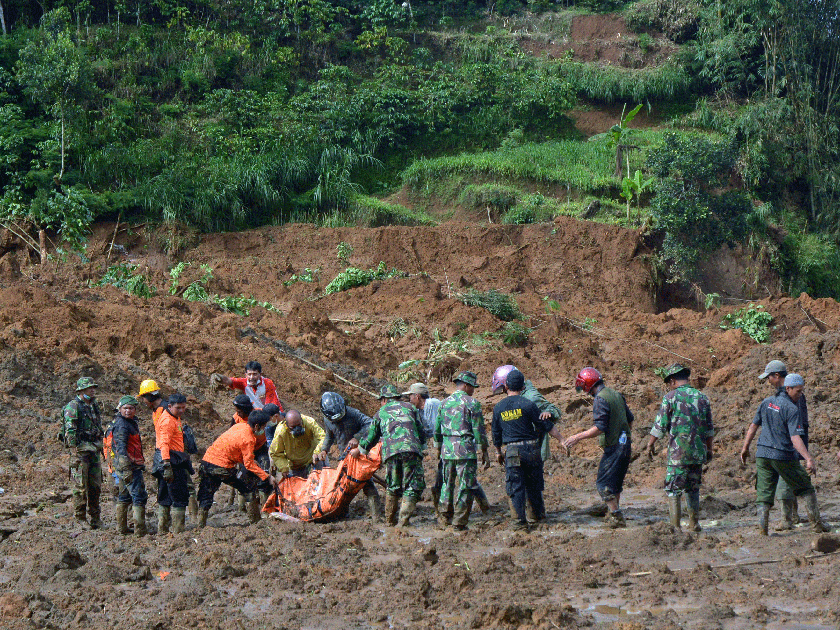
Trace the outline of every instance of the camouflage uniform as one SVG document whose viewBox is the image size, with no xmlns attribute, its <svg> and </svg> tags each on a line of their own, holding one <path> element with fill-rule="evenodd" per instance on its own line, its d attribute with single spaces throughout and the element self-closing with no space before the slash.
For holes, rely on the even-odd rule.
<svg viewBox="0 0 840 630">
<path fill-rule="evenodd" d="M 87 511 L 92 527 L 98 527 L 101 521 L 100 499 L 102 480 L 102 472 L 101 455 L 104 435 L 99 407 L 92 396 L 88 402 L 78 395 L 63 408 L 65 446 L 72 449 L 70 460 L 70 470 L 73 481 L 73 499 L 75 518 L 81 521 L 85 520 Z M 84 376 L 77 383 L 77 391 L 96 386 L 93 379 Z"/>
<path fill-rule="evenodd" d="M 528 400 L 536 404 L 541 413 L 546 412 L 550 413 L 552 417 L 551 419 L 555 424 L 559 423 L 561 416 L 560 410 L 546 399 L 537 389 L 530 380 L 525 380 L 525 388 L 521 395 Z M 546 433 L 542 438 L 540 453 L 544 462 L 551 460 L 550 441 L 550 436 Z"/>
<path fill-rule="evenodd" d="M 666 492 L 670 497 L 698 492 L 702 479 L 702 466 L 707 460 L 707 441 L 714 433 L 709 399 L 704 394 L 688 385 L 683 385 L 671 391 L 665 395 L 650 434 L 658 438 L 669 435 L 668 458 L 665 483 Z"/>
<path fill-rule="evenodd" d="M 398 400 L 392 400 L 382 407 L 374 417 L 367 435 L 360 440 L 359 449 L 364 456 L 381 438 L 382 444 L 381 459 L 386 465 L 387 474 L 386 483 L 388 493 L 398 497 L 404 495 L 419 501 L 425 487 L 425 482 L 422 461 L 422 444 L 423 428 L 419 411 L 410 403 Z M 391 386 L 386 386 L 383 391 L 388 388 L 388 398 L 398 398 L 399 392 Z"/>
<path fill-rule="evenodd" d="M 486 450 L 488 446 L 484 421 L 480 403 L 460 389 L 442 402 L 435 424 L 434 435 L 434 447 L 440 450 L 440 455 L 443 465 L 443 483 L 439 500 L 440 512 L 449 516 L 453 499 L 455 507 L 465 509 L 471 502 L 473 495 L 481 489 L 476 479 L 477 471 L 477 449 Z"/>
</svg>

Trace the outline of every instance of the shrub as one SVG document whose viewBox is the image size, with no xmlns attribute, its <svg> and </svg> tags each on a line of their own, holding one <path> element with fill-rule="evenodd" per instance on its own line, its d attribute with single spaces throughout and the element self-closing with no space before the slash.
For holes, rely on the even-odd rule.
<svg viewBox="0 0 840 630">
<path fill-rule="evenodd" d="M 697 32 L 699 26 L 701 7 L 699 3 L 693 0 L 643 0 L 631 6 L 626 13 L 627 25 L 637 32 L 646 30 L 659 31 L 676 43 L 681 44 L 692 38 Z"/>
<path fill-rule="evenodd" d="M 529 328 L 516 321 L 509 321 L 500 332 L 499 335 L 505 344 L 511 346 L 523 346 L 527 343 L 529 335 L 531 331 Z"/>
<path fill-rule="evenodd" d="M 493 289 L 483 292 L 471 288 L 467 291 L 463 293 L 455 293 L 454 297 L 468 306 L 480 307 L 485 309 L 495 316 L 504 321 L 511 321 L 522 318 L 522 314 L 514 298 L 507 294 L 501 293 Z"/>
<path fill-rule="evenodd" d="M 497 184 L 469 184 L 464 188 L 459 197 L 458 203 L 464 207 L 479 208 L 484 208 L 488 206 L 497 211 L 504 212 L 510 209 L 517 201 L 518 197 L 522 194 L 520 190 L 513 187 Z"/>
<path fill-rule="evenodd" d="M 413 210 L 399 204 L 388 203 L 373 197 L 359 195 L 354 198 L 352 217 L 357 225 L 372 227 L 379 227 L 389 225 L 419 226 L 424 225 L 435 225 L 436 221 L 425 213 L 419 210 Z"/>
<path fill-rule="evenodd" d="M 367 285 L 376 280 L 403 277 L 408 277 L 408 274 L 395 268 L 388 270 L 384 262 L 381 261 L 377 267 L 373 269 L 361 269 L 353 267 L 349 267 L 344 271 L 339 273 L 324 289 L 324 296 L 353 288 Z"/>
<path fill-rule="evenodd" d="M 133 295 L 146 299 L 155 295 L 155 289 L 150 284 L 146 275 L 136 273 L 138 266 L 128 263 L 121 263 L 121 264 L 110 266 L 97 284 L 97 286 L 111 285 L 120 288 Z"/>
<path fill-rule="evenodd" d="M 670 63 L 643 69 L 629 69 L 612 66 L 601 66 L 593 64 L 576 62 L 564 62 L 559 69 L 560 78 L 569 84 L 581 96 L 598 101 L 610 103 L 619 102 L 639 102 L 676 99 L 689 94 L 692 84 L 690 77 L 683 67 Z"/>
<path fill-rule="evenodd" d="M 773 319 L 771 314 L 763 310 L 763 306 L 750 304 L 746 307 L 739 309 L 733 313 L 726 315 L 721 322 L 720 327 L 725 330 L 739 328 L 746 334 L 759 343 L 765 343 L 769 341 L 770 337 L 769 325 Z"/>
<path fill-rule="evenodd" d="M 536 193 L 527 196 L 514 206 L 501 218 L 501 222 L 507 224 L 527 224 L 543 222 L 551 220 L 561 212 L 560 208 L 554 199 L 547 198 L 540 193 Z"/>
</svg>

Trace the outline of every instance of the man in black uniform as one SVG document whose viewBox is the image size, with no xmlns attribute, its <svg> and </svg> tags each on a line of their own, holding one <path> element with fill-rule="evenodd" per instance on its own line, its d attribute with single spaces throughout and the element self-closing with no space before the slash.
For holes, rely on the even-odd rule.
<svg viewBox="0 0 840 630">
<path fill-rule="evenodd" d="M 620 497 L 623 490 L 623 484 L 631 458 L 631 428 L 634 418 L 622 394 L 606 386 L 599 371 L 591 367 L 586 367 L 578 373 L 575 384 L 577 391 L 581 391 L 593 396 L 593 426 L 587 430 L 567 438 L 563 444 L 567 451 L 580 440 L 598 437 L 603 453 L 599 466 L 596 481 L 597 490 L 609 510 L 605 517 L 605 525 L 610 528 L 626 527 L 626 522 L 620 507 Z"/>
<path fill-rule="evenodd" d="M 492 436 L 499 464 L 504 464 L 506 473 L 506 491 L 512 502 L 518 518 L 515 529 L 528 530 L 525 507 L 526 495 L 533 508 L 537 521 L 545 517 L 545 509 L 542 492 L 544 487 L 543 462 L 540 453 L 541 435 L 546 434 L 562 442 L 562 437 L 551 420 L 541 420 L 539 407 L 521 395 L 525 387 L 524 375 L 519 370 L 513 369 L 506 378 L 507 396 L 493 408 Z M 507 447 L 503 456 L 501 448 L 503 443 Z"/>
<path fill-rule="evenodd" d="M 339 451 L 338 461 L 343 459 L 346 453 L 359 445 L 359 440 L 367 435 L 373 419 L 353 407 L 347 406 L 342 396 L 334 392 L 324 392 L 321 397 L 320 406 L 326 437 L 323 447 L 324 451 L 328 452 L 333 444 L 337 444 Z M 378 493 L 373 481 L 369 480 L 363 487 L 363 492 L 367 498 L 371 521 L 375 523 L 381 521 L 381 511 Z M 325 465 L 330 465 L 328 459 Z"/>
</svg>

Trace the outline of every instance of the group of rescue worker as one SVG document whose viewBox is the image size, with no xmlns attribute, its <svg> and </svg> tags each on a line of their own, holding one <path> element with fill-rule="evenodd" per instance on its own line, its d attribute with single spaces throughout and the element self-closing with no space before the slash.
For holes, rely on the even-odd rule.
<svg viewBox="0 0 840 630">
<path fill-rule="evenodd" d="M 385 485 L 384 519 L 387 525 L 407 526 L 426 487 L 423 460 L 429 440 L 436 473 L 431 495 L 439 526 L 465 530 L 475 501 L 484 513 L 492 507 L 477 479 L 479 453 L 483 468 L 490 467 L 489 445 L 481 403 L 473 397 L 479 385 L 476 373 L 464 370 L 453 377 L 455 391 L 442 401 L 431 397 L 427 385 L 415 382 L 405 392 L 386 384 L 379 392 L 380 409 L 371 417 L 351 406 L 337 392 L 324 392 L 320 400 L 321 422 L 281 403 L 273 382 L 264 376 L 259 362 L 246 363 L 244 379 L 212 374 L 213 384 L 243 392 L 234 398 L 231 426 L 207 448 L 198 467 L 198 489 L 194 487 L 192 455 L 198 451 L 191 428 L 184 421 L 188 398 L 177 392 L 164 399 L 155 380 L 142 381 L 138 395 L 119 398 L 112 422 L 104 430 L 93 378 L 84 376 L 76 382 L 76 395 L 64 408 L 60 437 L 69 449 L 75 518 L 95 529 L 102 525 L 100 503 L 104 456 L 114 483 L 117 529 L 128 535 L 130 510 L 136 536 L 147 535 L 145 461 L 136 413 L 141 403 L 152 412 L 156 445 L 150 473 L 157 481 L 157 533 L 183 533 L 188 509 L 200 528 L 205 526 L 217 492 L 223 483 L 239 493 L 240 506 L 254 523 L 260 520 L 263 505 L 283 477 L 308 477 L 312 469 L 330 465 L 329 450 L 336 445 L 339 459 L 363 457 L 380 441 Z M 619 503 L 631 458 L 631 433 L 634 417 L 622 394 L 607 386 L 598 370 L 587 366 L 575 377 L 576 390 L 593 397 L 593 426 L 564 440 L 557 427 L 561 414 L 514 365 L 504 365 L 494 370 L 491 393 L 505 395 L 492 409 L 491 436 L 497 462 L 505 468 L 506 487 L 514 529 L 526 529 L 547 516 L 544 501 L 544 464 L 551 456 L 549 439 L 557 439 L 566 454 L 581 440 L 598 437 L 602 452 L 595 485 L 606 507 L 605 526 L 615 528 L 627 526 Z M 802 376 L 788 373 L 784 363 L 774 359 L 760 376 L 775 388 L 775 394 L 763 400 L 747 431 L 740 457 L 745 466 L 751 442 L 761 429 L 756 455 L 759 532 L 767 536 L 769 512 L 776 497 L 782 502 L 784 521 L 778 529 L 790 529 L 798 522 L 797 499 L 803 499 L 813 531 L 825 531 L 810 476 L 817 467 L 807 448 L 809 423 Z M 671 525 L 682 527 L 682 498 L 685 494 L 689 530 L 700 531 L 700 490 L 704 466 L 712 459 L 714 429 L 709 398 L 689 384 L 690 368 L 675 363 L 664 370 L 662 379 L 668 388 L 652 426 L 645 451 L 652 459 L 658 439 L 668 437 L 665 483 Z M 371 519 L 377 523 L 383 516 L 373 478 L 363 486 Z"/>
</svg>

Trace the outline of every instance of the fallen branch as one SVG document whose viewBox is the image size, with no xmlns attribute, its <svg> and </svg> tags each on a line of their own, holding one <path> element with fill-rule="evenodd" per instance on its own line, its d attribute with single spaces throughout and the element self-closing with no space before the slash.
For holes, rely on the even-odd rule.
<svg viewBox="0 0 840 630">
<path fill-rule="evenodd" d="M 110 245 L 108 252 L 107 258 L 110 262 L 112 252 L 117 234 L 120 226 L 121 218 L 121 210 L 120 212 L 115 227 L 114 233 Z"/>
<path fill-rule="evenodd" d="M 378 395 L 333 372 L 310 361 L 301 357 L 295 355 L 291 355 L 299 360 L 316 369 L 323 372 L 329 372 L 337 379 L 349 385 L 366 393 L 375 398 L 378 398 Z"/>
</svg>

